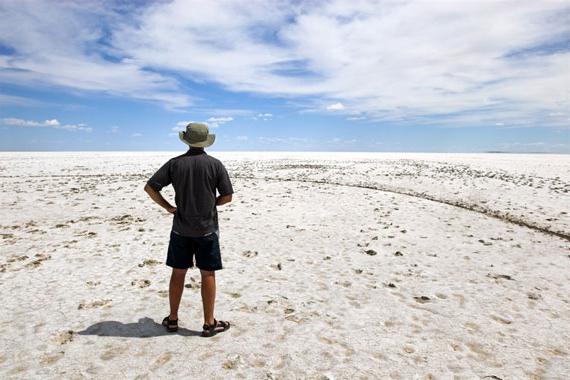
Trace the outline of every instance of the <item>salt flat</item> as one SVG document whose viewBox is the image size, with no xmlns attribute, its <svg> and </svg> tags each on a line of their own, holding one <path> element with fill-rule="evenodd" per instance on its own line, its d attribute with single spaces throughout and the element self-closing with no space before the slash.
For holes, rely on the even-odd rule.
<svg viewBox="0 0 570 380">
<path fill-rule="evenodd" d="M 181 329 L 178 334 L 167 334 L 159 324 L 168 311 L 167 295 L 169 270 L 164 264 L 171 216 L 150 201 L 141 188 L 153 172 L 176 152 L 71 152 L 67 153 L 0 153 L 1 202 L 0 287 L 0 377 L 5 378 L 158 378 L 162 377 L 291 379 L 295 378 L 494 379 L 565 379 L 570 371 L 570 155 L 547 155 L 360 153 L 210 153 L 225 162 L 235 186 L 234 203 L 219 208 L 224 269 L 218 273 L 217 315 L 234 323 L 229 331 L 207 340 L 198 336 L 202 321 L 198 270 L 189 270 L 180 313 Z M 166 197 L 173 197 L 171 186 L 164 191 Z"/>
</svg>

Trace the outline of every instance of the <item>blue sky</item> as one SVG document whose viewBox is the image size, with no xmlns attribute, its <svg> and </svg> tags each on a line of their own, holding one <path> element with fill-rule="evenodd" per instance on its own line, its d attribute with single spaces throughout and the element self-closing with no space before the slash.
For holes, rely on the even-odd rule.
<svg viewBox="0 0 570 380">
<path fill-rule="evenodd" d="M 379 151 L 472 152 L 493 151 L 570 153 L 570 7 L 567 2 L 377 1 L 217 1 L 138 2 L 135 6 L 113 1 L 87 2 L 9 1 L 0 3 L 0 150 L 185 150 L 176 133 L 189 121 L 206 122 L 217 136 L 214 150 Z"/>
</svg>

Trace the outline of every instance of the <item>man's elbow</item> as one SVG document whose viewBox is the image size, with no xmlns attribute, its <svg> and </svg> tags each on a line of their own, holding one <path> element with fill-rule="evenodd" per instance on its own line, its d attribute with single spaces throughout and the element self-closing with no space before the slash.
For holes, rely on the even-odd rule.
<svg viewBox="0 0 570 380">
<path fill-rule="evenodd" d="M 231 194 L 229 195 L 220 196 L 218 201 L 217 204 L 219 205 L 223 205 L 228 203 L 232 201 L 232 196 Z"/>
</svg>

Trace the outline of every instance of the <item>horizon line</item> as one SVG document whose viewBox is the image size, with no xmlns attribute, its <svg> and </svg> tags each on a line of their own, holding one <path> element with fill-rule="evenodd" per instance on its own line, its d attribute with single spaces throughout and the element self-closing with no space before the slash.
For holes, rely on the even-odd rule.
<svg viewBox="0 0 570 380">
<path fill-rule="evenodd" d="M 551 152 L 529 151 L 500 151 L 496 150 L 482 151 L 419 151 L 358 151 L 336 150 L 317 150 L 313 151 L 309 150 L 298 150 L 294 151 L 288 150 L 207 150 L 207 152 L 226 153 L 420 153 L 443 154 L 528 154 L 563 155 L 570 155 L 570 152 Z M 115 152 L 119 153 L 126 152 L 140 153 L 149 152 L 176 152 L 187 151 L 187 149 L 181 149 L 177 150 L 0 150 L 0 154 L 3 153 L 74 153 L 72 152 L 83 153 L 89 152 L 98 153 L 111 153 Z"/>
</svg>

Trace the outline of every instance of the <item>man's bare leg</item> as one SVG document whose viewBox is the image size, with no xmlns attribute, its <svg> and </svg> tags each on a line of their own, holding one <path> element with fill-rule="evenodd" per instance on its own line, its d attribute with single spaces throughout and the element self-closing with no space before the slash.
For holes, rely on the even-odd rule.
<svg viewBox="0 0 570 380">
<path fill-rule="evenodd" d="M 214 323 L 214 312 L 215 300 L 216 288 L 215 271 L 210 271 L 200 270 L 201 274 L 201 293 L 203 305 L 204 319 L 204 323 L 211 325 Z"/>
<path fill-rule="evenodd" d="M 170 311 L 169 320 L 178 320 L 178 311 L 184 287 L 185 276 L 188 269 L 183 269 L 173 268 L 169 288 L 169 293 Z"/>
</svg>

